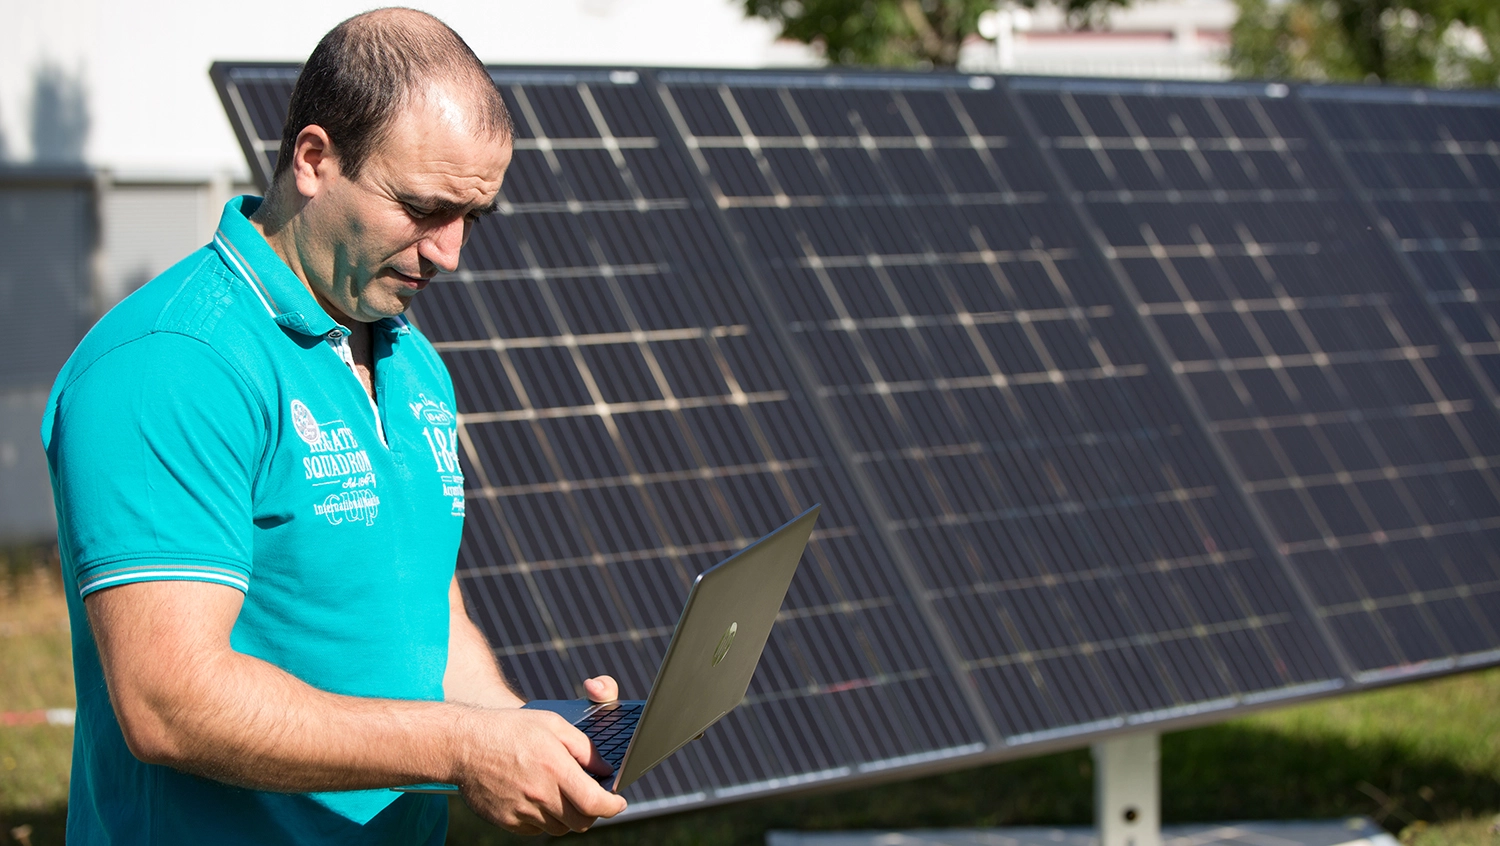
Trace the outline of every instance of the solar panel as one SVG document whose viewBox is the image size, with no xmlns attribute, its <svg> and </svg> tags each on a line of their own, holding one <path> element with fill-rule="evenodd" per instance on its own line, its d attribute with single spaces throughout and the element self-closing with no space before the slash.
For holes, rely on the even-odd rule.
<svg viewBox="0 0 1500 846">
<path fill-rule="evenodd" d="M 1056 166 L 1098 235 L 1124 286 L 1224 451 L 1276 543 L 1358 680 L 1405 674 L 1421 662 L 1447 662 L 1500 647 L 1497 551 L 1500 481 L 1493 472 L 1500 442 L 1492 399 L 1481 391 L 1365 208 L 1350 191 L 1299 100 L 1284 86 L 1144 86 L 1026 80 L 1016 85 Z M 1330 118 L 1354 130 L 1351 153 L 1375 147 L 1368 107 L 1326 101 Z M 1434 190 L 1431 149 L 1407 165 L 1417 191 Z M 1383 116 L 1386 127 L 1430 128 L 1431 113 Z M 1368 119 L 1354 127 L 1351 110 Z"/>
<path fill-rule="evenodd" d="M 1294 100 L 1258 88 L 1215 86 L 1153 90 L 1089 83 L 930 75 L 492 68 L 518 123 L 500 211 L 479 223 L 459 269 L 418 297 L 413 316 L 448 362 L 458 395 L 469 514 L 459 568 L 467 602 L 526 696 L 574 697 L 584 676 L 613 671 L 627 694 L 647 689 L 692 575 L 809 503 L 826 503 L 820 524 L 744 707 L 630 790 L 634 815 L 844 780 L 973 764 L 1146 726 L 1179 725 L 1235 709 L 1498 658 L 1491 598 L 1498 582 L 1488 484 L 1496 410 L 1465 365 L 1486 350 L 1478 338 L 1464 355 L 1401 269 Z M 213 74 L 257 176 L 268 179 L 295 66 L 216 64 Z"/>
<path fill-rule="evenodd" d="M 1200 434 L 1182 423 L 1188 416 L 1082 229 L 1057 197 L 1029 138 L 1004 99 L 964 77 L 881 76 L 853 78 L 663 72 L 657 75 L 665 105 L 743 254 L 847 466 L 864 491 L 910 589 L 956 670 L 980 694 L 982 719 L 1010 746 L 1274 691 L 1289 692 L 1339 676 L 1329 654 L 1300 645 L 1319 641 L 1273 555 L 1260 547 Z"/>
</svg>

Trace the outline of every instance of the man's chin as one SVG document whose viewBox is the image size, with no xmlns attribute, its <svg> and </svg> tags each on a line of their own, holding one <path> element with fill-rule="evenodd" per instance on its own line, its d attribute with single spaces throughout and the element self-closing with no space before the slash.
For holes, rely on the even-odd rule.
<svg viewBox="0 0 1500 846">
<path fill-rule="evenodd" d="M 374 322 L 403 315 L 407 311 L 416 292 L 409 295 L 393 295 L 378 302 L 363 303 L 361 311 L 361 319 L 365 322 Z"/>
</svg>

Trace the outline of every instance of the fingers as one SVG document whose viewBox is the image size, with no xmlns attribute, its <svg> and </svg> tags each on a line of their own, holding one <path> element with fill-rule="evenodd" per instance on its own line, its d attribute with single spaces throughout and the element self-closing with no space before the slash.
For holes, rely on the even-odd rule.
<svg viewBox="0 0 1500 846">
<path fill-rule="evenodd" d="M 623 811 L 627 804 L 622 797 L 604 790 L 590 778 L 575 770 L 576 781 L 566 779 L 558 784 L 559 793 L 555 802 L 549 802 L 537 808 L 545 818 L 533 824 L 550 834 L 559 835 L 570 831 L 579 832 L 587 830 L 601 817 L 606 818 L 612 817 Z"/>
<path fill-rule="evenodd" d="M 612 817 L 624 810 L 626 803 L 623 798 L 603 790 L 569 761 L 564 764 L 570 777 L 558 778 L 552 785 L 507 808 L 494 808 L 496 814 L 483 813 L 482 806 L 470 801 L 471 807 L 496 824 L 515 834 L 529 836 L 544 833 L 555 836 L 588 830 L 601 817 Z M 481 799 L 466 792 L 465 800 Z"/>
<path fill-rule="evenodd" d="M 615 794 L 600 790 L 609 800 L 606 804 L 607 810 L 598 813 L 594 813 L 583 810 L 569 802 L 568 807 L 569 814 L 562 820 L 574 831 L 584 831 L 591 827 L 600 817 L 607 818 L 612 817 L 623 811 L 627 803 L 623 798 Z"/>
<path fill-rule="evenodd" d="M 609 702 L 619 699 L 618 683 L 609 675 L 601 675 L 584 681 L 584 689 L 592 702 Z"/>
<path fill-rule="evenodd" d="M 575 727 L 560 719 L 553 726 L 553 731 L 569 752 L 582 768 L 588 772 L 598 775 L 607 775 L 613 772 L 612 766 L 600 756 L 596 748 L 586 735 Z"/>
<path fill-rule="evenodd" d="M 592 825 L 596 818 L 611 818 L 623 811 L 628 805 L 623 797 L 605 790 L 591 778 L 580 772 L 577 781 L 561 785 L 566 811 L 562 819 L 574 830 L 579 831 Z"/>
<path fill-rule="evenodd" d="M 586 735 L 572 726 L 563 722 L 556 732 L 564 745 L 583 768 L 572 772 L 571 776 L 566 775 L 559 782 L 563 800 L 569 804 L 570 809 L 590 818 L 585 824 L 592 825 L 592 818 L 614 816 L 625 808 L 626 803 L 623 798 L 604 789 L 588 773 L 603 775 L 610 774 L 614 770 L 599 754 Z"/>
</svg>

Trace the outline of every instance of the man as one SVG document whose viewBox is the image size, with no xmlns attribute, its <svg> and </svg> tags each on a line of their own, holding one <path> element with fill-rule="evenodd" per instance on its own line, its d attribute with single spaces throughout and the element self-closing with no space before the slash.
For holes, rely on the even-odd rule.
<svg viewBox="0 0 1500 846">
<path fill-rule="evenodd" d="M 455 782 L 475 812 L 518 833 L 579 831 L 625 807 L 585 773 L 607 771 L 586 737 L 554 714 L 520 710 L 480 632 L 466 615 L 454 572 L 463 511 L 451 382 L 433 348 L 401 315 L 435 273 L 454 270 L 473 221 L 495 204 L 511 154 L 511 120 L 481 64 L 455 32 L 423 13 L 389 8 L 349 19 L 327 35 L 310 57 L 296 86 L 273 183 L 264 202 L 248 197 L 230 202 L 212 243 L 152 281 L 102 319 L 62 369 L 43 421 L 71 611 L 78 709 L 67 835 L 74 843 L 442 843 L 446 828 L 446 799 L 386 789 L 415 782 Z M 597 701 L 616 697 L 615 681 L 603 676 L 584 683 Z"/>
</svg>

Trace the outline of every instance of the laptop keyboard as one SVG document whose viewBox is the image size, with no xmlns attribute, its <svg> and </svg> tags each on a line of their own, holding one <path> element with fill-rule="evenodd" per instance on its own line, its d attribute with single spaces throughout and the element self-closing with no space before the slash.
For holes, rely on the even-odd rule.
<svg viewBox="0 0 1500 846">
<path fill-rule="evenodd" d="M 597 711 L 585 717 L 576 724 L 591 740 L 602 758 L 617 770 L 622 762 L 642 711 L 643 703 L 622 703 L 616 707 Z"/>
</svg>

